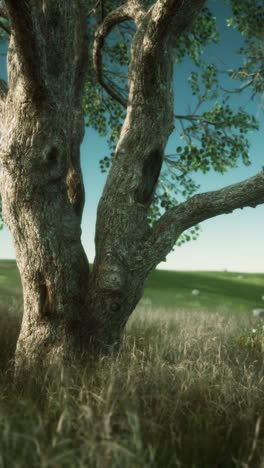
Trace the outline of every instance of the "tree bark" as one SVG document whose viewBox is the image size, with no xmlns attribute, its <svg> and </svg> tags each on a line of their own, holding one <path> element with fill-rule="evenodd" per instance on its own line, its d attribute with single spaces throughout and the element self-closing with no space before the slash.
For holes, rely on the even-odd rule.
<svg viewBox="0 0 264 468">
<path fill-rule="evenodd" d="M 9 89 L 2 83 L 0 88 L 1 100 L 1 164 L 0 187 L 3 206 L 3 217 L 13 236 L 17 261 L 23 285 L 24 311 L 22 324 L 16 352 L 16 364 L 17 368 L 51 364 L 61 359 L 69 361 L 80 347 L 80 321 L 83 314 L 88 283 L 89 265 L 81 243 L 81 222 L 84 199 L 84 190 L 80 166 L 80 145 L 84 132 L 84 124 L 82 112 L 82 96 L 87 59 L 87 37 L 86 30 L 82 17 L 83 13 L 80 2 L 46 2 L 46 10 L 29 1 L 20 2 L 18 8 L 15 1 L 6 1 L 12 31 L 8 53 L 8 73 Z M 58 42 L 61 36 L 64 40 L 64 47 Z"/>
<path fill-rule="evenodd" d="M 84 130 L 82 102 L 87 61 L 88 42 L 82 1 L 46 0 L 41 7 L 35 0 L 6 0 L 6 9 L 10 21 L 11 33 L 8 56 L 8 85 L 0 80 L 0 126 L 2 133 L 0 152 L 0 191 L 2 199 L 4 219 L 13 236 L 23 287 L 24 315 L 16 352 L 16 371 L 50 365 L 59 362 L 70 362 L 81 357 L 87 359 L 114 349 L 119 345 L 124 327 L 142 295 L 147 276 L 170 251 L 181 233 L 189 227 L 205 219 L 247 205 L 256 205 L 264 202 L 263 173 L 238 185 L 195 197 L 165 213 L 152 229 L 148 226 L 147 217 L 162 165 L 165 145 L 173 128 L 173 45 L 179 36 L 191 23 L 204 4 L 204 0 L 158 0 L 147 12 L 138 0 L 131 0 L 110 14 L 99 28 L 94 45 L 94 64 L 99 82 L 116 99 L 128 108 L 111 169 L 98 207 L 96 229 L 96 255 L 92 273 L 81 243 L 81 222 L 84 200 L 84 190 L 80 166 L 80 146 Z M 137 26 L 132 46 L 129 73 L 129 95 L 127 103 L 105 84 L 102 74 L 101 53 L 105 38 L 114 25 L 131 17 Z"/>
</svg>

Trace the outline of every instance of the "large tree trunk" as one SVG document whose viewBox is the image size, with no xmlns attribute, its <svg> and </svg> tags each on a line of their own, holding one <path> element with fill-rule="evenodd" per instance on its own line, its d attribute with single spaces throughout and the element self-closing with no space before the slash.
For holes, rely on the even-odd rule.
<svg viewBox="0 0 264 468">
<path fill-rule="evenodd" d="M 148 15 L 135 37 L 130 68 L 130 104 L 116 154 L 98 210 L 96 234 L 96 255 L 93 273 L 89 273 L 89 266 L 80 241 L 80 227 L 84 198 L 79 156 L 79 149 L 83 134 L 83 119 L 81 111 L 81 101 L 86 63 L 87 46 L 80 2 L 46 1 L 45 9 L 37 8 L 29 0 L 22 3 L 19 17 L 15 0 L 6 1 L 12 31 L 8 55 L 9 90 L 2 98 L 1 191 L 4 219 L 13 235 L 18 265 L 22 279 L 24 299 L 24 315 L 16 352 L 16 368 L 50 364 L 59 361 L 71 361 L 80 355 L 88 356 L 107 352 L 119 344 L 125 324 L 141 297 L 145 279 L 150 269 L 149 264 L 145 266 L 141 251 L 150 234 L 147 222 L 147 214 L 161 169 L 163 152 L 168 137 L 173 127 L 172 71 L 171 48 L 168 39 L 164 40 L 164 52 L 152 47 L 151 36 L 146 48 L 138 59 L 135 52 L 139 50 L 148 26 Z M 133 19 L 143 19 L 145 13 L 140 9 Z M 131 16 L 137 9 L 137 5 L 131 2 Z M 59 43 L 63 37 L 63 47 Z"/>
<path fill-rule="evenodd" d="M 79 154 L 80 143 L 83 137 L 83 117 L 80 110 L 62 96 L 61 102 L 53 102 L 51 95 L 33 102 L 28 97 L 22 81 L 19 77 L 14 85 L 14 68 L 19 67 L 12 37 L 9 46 L 8 63 L 10 88 L 6 103 L 7 112 L 2 130 L 1 151 L 2 162 L 1 179 L 1 191 L 4 219 L 13 236 L 17 261 L 22 281 L 24 300 L 24 311 L 21 331 L 17 345 L 16 362 L 19 367 L 21 361 L 50 363 L 61 357 L 68 359 L 79 345 L 79 327 L 80 317 L 83 312 L 88 282 L 89 266 L 80 240 L 81 232 L 80 226 L 84 199 L 84 191 L 80 169 Z M 18 76 L 20 70 L 15 70 Z"/>
<path fill-rule="evenodd" d="M 140 246 L 148 238 L 147 212 L 161 167 L 162 153 L 168 134 L 163 137 L 159 127 L 160 142 L 142 141 L 140 146 L 135 145 L 141 133 L 150 130 L 149 114 L 152 110 L 147 107 L 136 132 L 132 131 L 131 137 L 123 143 L 122 138 L 98 211 L 96 238 L 96 256 L 93 273 L 89 273 L 89 265 L 81 244 L 81 221 L 84 199 L 84 192 L 80 167 L 80 146 L 83 136 L 83 118 L 81 110 L 81 100 L 85 62 L 82 42 L 87 46 L 84 30 L 80 32 L 81 21 L 78 16 L 75 23 L 69 22 L 78 2 L 72 2 L 72 6 L 50 2 L 45 13 L 49 37 L 45 36 L 46 51 L 41 50 L 40 29 L 43 21 L 42 11 L 35 18 L 32 13 L 31 24 L 26 23 L 29 13 L 26 7 L 17 18 L 15 2 L 11 0 L 8 4 L 11 26 L 17 33 L 11 36 L 8 55 L 9 90 L 2 101 L 4 109 L 2 123 L 1 157 L 2 167 L 0 183 L 4 219 L 13 236 L 17 261 L 23 285 L 24 309 L 22 325 L 16 351 L 16 370 L 41 366 L 45 367 L 57 362 L 71 362 L 81 356 L 87 357 L 105 353 L 119 345 L 124 327 L 142 294 L 146 270 L 141 266 Z M 169 71 L 164 66 L 166 81 L 171 79 L 172 65 L 168 59 Z M 63 50 L 53 37 L 52 32 L 57 39 L 63 34 L 65 42 Z M 29 48 L 25 41 L 33 41 L 33 46 Z M 60 14 L 60 23 L 55 22 Z M 137 162 L 133 170 L 133 159 Z M 128 163 L 130 167 L 125 175 Z"/>
<path fill-rule="evenodd" d="M 178 237 L 185 229 L 205 219 L 246 205 L 255 206 L 264 200 L 264 172 L 240 184 L 193 198 L 167 211 L 151 230 L 148 224 L 147 216 L 162 165 L 164 149 L 173 127 L 173 96 L 172 83 L 173 43 L 202 7 L 204 0 L 159 0 L 146 12 L 137 0 L 130 0 L 107 17 L 99 30 L 95 40 L 94 63 L 98 79 L 112 96 L 127 107 L 127 113 L 105 188 L 98 207 L 96 230 L 96 255 L 92 273 L 81 243 L 81 222 L 84 199 L 84 191 L 80 166 L 80 146 L 83 136 L 82 96 L 87 65 L 87 38 L 82 0 L 47 0 L 41 5 L 33 0 L 19 0 L 19 15 L 17 0 L 5 0 L 11 28 L 11 36 L 8 55 L 8 69 L 9 87 L 0 80 L 0 127 L 2 134 L 0 152 L 0 191 L 2 199 L 4 219 L 13 236 L 23 287 L 24 309 L 22 325 L 16 352 L 16 371 L 63 362 L 71 362 L 82 357 L 86 359 L 117 348 L 127 321 L 142 295 L 145 281 L 149 273 L 170 252 Z M 132 46 L 129 73 L 129 95 L 128 104 L 103 82 L 101 64 L 101 50 L 106 36 L 114 25 L 131 17 L 138 24 Z"/>
<path fill-rule="evenodd" d="M 46 365 L 62 360 L 72 360 L 81 350 L 80 338 L 88 288 L 89 265 L 81 243 L 81 222 L 84 199 L 84 190 L 80 166 L 80 145 L 84 132 L 84 123 L 82 111 L 82 94 L 87 61 L 87 38 L 84 15 L 80 2 L 48 2 L 45 10 L 34 8 L 26 2 L 21 2 L 21 10 L 18 17 L 16 2 L 6 2 L 12 31 L 8 53 L 8 66 L 9 90 L 1 82 L 1 161 L 0 188 L 3 206 L 3 217 L 13 236 L 18 266 L 22 280 L 24 301 L 24 314 L 16 351 L 16 368 Z M 62 48 L 61 37 L 65 40 Z"/>
</svg>

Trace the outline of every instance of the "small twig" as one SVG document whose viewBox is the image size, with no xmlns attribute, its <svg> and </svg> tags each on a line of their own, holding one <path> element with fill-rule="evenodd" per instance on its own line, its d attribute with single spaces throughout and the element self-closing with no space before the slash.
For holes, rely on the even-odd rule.
<svg viewBox="0 0 264 468">
<path fill-rule="evenodd" d="M 94 6 L 87 14 L 87 18 L 93 14 L 94 13 L 95 13 L 97 8 L 101 2 L 101 0 L 97 0 L 96 4 Z"/>
<path fill-rule="evenodd" d="M 255 78 L 253 78 L 253 79 L 249 81 L 241 87 L 237 89 L 233 90 L 228 90 L 224 88 L 221 85 L 220 88 L 221 90 L 228 93 L 239 93 L 241 92 L 248 87 L 253 83 Z"/>
<path fill-rule="evenodd" d="M 200 123 L 206 123 L 206 124 L 220 127 L 223 126 L 223 123 L 219 122 L 213 122 L 203 118 L 202 116 L 196 115 L 174 115 L 175 118 L 189 120 L 189 121 L 193 121 L 198 120 L 202 122 Z M 184 130 L 185 132 L 185 127 Z"/>
</svg>

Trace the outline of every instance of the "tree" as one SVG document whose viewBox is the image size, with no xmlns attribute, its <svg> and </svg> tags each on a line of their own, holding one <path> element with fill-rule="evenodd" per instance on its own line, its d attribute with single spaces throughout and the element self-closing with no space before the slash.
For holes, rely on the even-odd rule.
<svg viewBox="0 0 264 468">
<path fill-rule="evenodd" d="M 84 124 L 82 101 L 89 66 L 87 50 L 92 46 L 85 19 L 86 10 L 82 0 L 48 0 L 42 5 L 34 0 L 6 0 L 5 5 L 11 31 L 8 54 L 8 86 L 2 80 L 0 90 L 1 161 L 0 190 L 3 206 L 3 217 L 13 236 L 18 264 L 23 286 L 24 314 L 16 351 L 16 369 L 50 365 L 58 361 L 70 362 L 82 355 L 86 358 L 117 348 L 127 321 L 142 295 L 145 281 L 150 273 L 171 250 L 182 233 L 203 220 L 247 206 L 255 206 L 264 202 L 264 171 L 242 182 L 217 191 L 193 196 L 183 203 L 168 208 L 156 222 L 150 225 L 148 215 L 160 174 L 166 142 L 174 126 L 172 75 L 175 49 L 188 28 L 193 28 L 195 19 L 204 6 L 204 0 L 158 0 L 152 5 L 145 6 L 137 0 L 129 0 L 106 15 L 97 31 L 93 52 L 94 65 L 97 79 L 126 110 L 126 115 L 116 147 L 106 184 L 98 207 L 95 239 L 96 256 L 91 270 L 80 240 L 84 192 L 80 167 L 80 144 L 83 138 Z M 105 83 L 102 71 L 102 49 L 106 37 L 114 26 L 132 18 L 137 28 L 133 38 L 128 78 L 128 101 Z M 207 119 L 201 116 L 189 119 L 193 124 Z M 219 108 L 213 111 L 221 125 L 221 112 Z M 196 154 L 190 143 L 189 153 Z"/>
<path fill-rule="evenodd" d="M 219 41 L 219 34 L 216 27 L 216 20 L 207 7 L 203 7 L 190 29 L 182 33 L 175 44 L 175 62 L 178 66 L 185 57 L 189 57 L 193 62 L 194 70 L 190 72 L 189 79 L 191 87 L 190 94 L 196 97 L 196 103 L 192 104 L 193 111 L 189 107 L 186 115 L 175 115 L 175 128 L 180 138 L 180 145 L 176 144 L 176 154 L 164 155 L 160 175 L 148 213 L 148 221 L 151 227 L 164 211 L 193 195 L 199 188 L 192 178 L 192 173 L 201 170 L 205 173 L 211 170 L 223 173 L 231 167 L 235 167 L 240 156 L 244 164 L 250 164 L 249 151 L 249 143 L 246 137 L 248 131 L 257 128 L 257 120 L 240 108 L 237 113 L 228 103 L 228 97 L 220 96 L 221 88 L 217 77 L 218 71 L 216 66 L 203 60 L 203 46 Z M 127 70 L 130 59 L 131 42 L 135 29 L 132 19 L 118 24 L 113 28 L 110 43 L 106 37 L 102 51 L 103 59 L 102 69 L 98 80 L 93 66 L 92 49 L 88 50 L 90 65 L 85 85 L 84 102 L 84 110 L 87 117 L 86 125 L 91 126 L 102 136 L 110 135 L 108 141 L 110 154 L 100 160 L 100 168 L 102 172 L 108 172 L 111 166 L 115 148 L 125 116 L 125 109 L 119 96 L 120 92 L 125 102 L 127 98 Z M 92 0 L 87 0 L 86 12 L 91 39 L 103 18 L 119 5 L 120 0 L 101 0 L 93 4 Z M 185 242 L 196 238 L 199 234 L 199 226 L 195 226 L 181 234 L 177 242 L 178 246 Z M 1 5 L 0 34 L 7 39 L 10 32 L 6 12 Z M 260 16 L 254 4 L 253 10 L 255 14 L 250 17 Z M 151 7 L 152 1 L 144 1 L 145 7 Z M 207 102 L 211 105 L 209 112 Z"/>
</svg>

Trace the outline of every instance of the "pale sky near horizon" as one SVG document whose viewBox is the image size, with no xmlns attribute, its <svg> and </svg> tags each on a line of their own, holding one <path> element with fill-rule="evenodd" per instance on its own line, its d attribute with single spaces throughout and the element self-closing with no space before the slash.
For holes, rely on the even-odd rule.
<svg viewBox="0 0 264 468">
<path fill-rule="evenodd" d="M 264 244 L 263 240 L 264 228 L 264 204 L 254 209 L 245 208 L 228 215 L 222 215 L 201 223 L 202 229 L 198 240 L 186 243 L 167 256 L 167 261 L 159 264 L 158 268 L 173 270 L 208 270 L 215 271 L 222 270 L 246 272 L 264 272 Z M 97 205 L 106 179 L 106 174 L 101 174 L 99 168 L 99 160 L 110 152 L 105 138 L 100 138 L 94 130 L 87 128 L 81 148 L 81 157 L 86 193 L 86 203 L 84 211 L 82 228 L 83 232 L 82 239 L 89 261 L 93 263 L 94 255 L 94 234 Z M 253 165 L 247 167 L 239 163 L 238 168 L 229 171 L 223 175 L 217 174 L 212 171 L 205 175 L 198 173 L 193 177 L 201 186 L 199 192 L 216 190 L 226 185 L 238 182 L 256 174 L 264 164 L 263 151 L 263 133 L 264 121 L 260 98 L 251 101 L 249 93 L 233 95 L 232 102 L 236 105 L 241 105 L 249 112 L 253 113 L 260 121 L 260 130 L 251 134 L 250 138 L 251 146 L 250 152 Z M 210 46 L 206 51 L 206 57 L 214 63 L 217 56 L 230 67 L 235 66 L 241 59 L 234 54 L 241 44 L 241 39 L 238 33 L 226 27 L 225 20 L 228 10 L 225 3 L 221 0 L 210 4 L 217 18 L 222 37 L 221 42 L 218 46 Z M 179 114 L 186 113 L 190 95 L 190 91 L 187 82 L 190 65 L 188 61 L 182 66 L 175 68 L 174 79 L 175 101 L 175 112 Z M 0 259 L 15 258 L 11 236 L 6 227 L 0 233 Z M 166 149 L 166 154 L 173 154 L 180 141 L 175 131 L 170 137 Z M 0 59 L 0 76 L 5 76 L 5 59 L 2 55 Z"/>
</svg>

